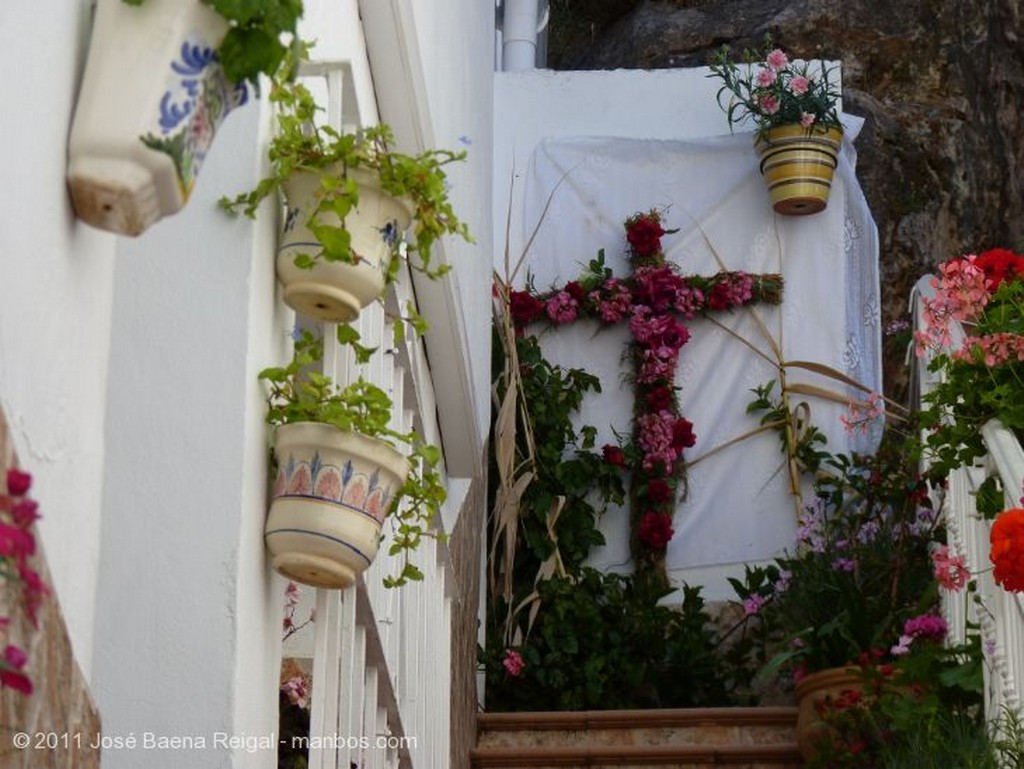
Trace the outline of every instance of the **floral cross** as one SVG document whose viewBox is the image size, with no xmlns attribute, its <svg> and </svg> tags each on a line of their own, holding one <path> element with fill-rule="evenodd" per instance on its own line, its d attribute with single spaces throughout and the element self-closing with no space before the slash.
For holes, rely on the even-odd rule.
<svg viewBox="0 0 1024 769">
<path fill-rule="evenodd" d="M 782 279 L 780 275 L 753 275 L 740 271 L 722 271 L 712 276 L 684 276 L 665 257 L 661 244 L 662 237 L 678 230 L 664 230 L 660 211 L 633 214 L 625 223 L 631 274 L 619 279 L 604 265 L 603 252 L 591 263 L 587 272 L 561 288 L 538 294 L 531 288 L 509 292 L 509 310 L 518 335 L 531 323 L 545 321 L 558 327 L 582 318 L 593 318 L 608 326 L 627 322 L 632 338 L 629 351 L 635 394 L 631 439 L 603 446 L 605 462 L 630 472 L 630 547 L 636 570 L 665 581 L 664 552 L 673 535 L 672 519 L 678 494 L 685 489 L 685 464 L 682 452 L 696 443 L 693 423 L 681 414 L 675 377 L 680 350 L 692 336 L 684 322 L 714 312 L 726 311 L 758 301 L 776 304 L 781 301 Z"/>
</svg>

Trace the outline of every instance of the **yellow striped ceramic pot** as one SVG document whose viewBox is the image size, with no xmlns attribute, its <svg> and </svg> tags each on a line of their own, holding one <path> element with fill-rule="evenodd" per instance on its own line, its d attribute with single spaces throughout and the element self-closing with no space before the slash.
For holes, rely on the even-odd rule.
<svg viewBox="0 0 1024 769">
<path fill-rule="evenodd" d="M 760 169 L 768 188 L 774 210 L 780 214 L 794 216 L 815 214 L 826 208 L 843 135 L 841 128 L 804 128 L 799 125 L 785 125 L 770 129 L 763 136 L 759 135 L 754 144 L 760 157 Z"/>
</svg>

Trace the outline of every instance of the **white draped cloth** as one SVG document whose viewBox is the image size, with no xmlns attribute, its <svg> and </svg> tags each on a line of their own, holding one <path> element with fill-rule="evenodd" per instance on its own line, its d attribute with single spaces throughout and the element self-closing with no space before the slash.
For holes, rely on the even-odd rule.
<svg viewBox="0 0 1024 769">
<path fill-rule="evenodd" d="M 601 248 L 616 276 L 628 276 L 623 221 L 636 212 L 660 209 L 664 228 L 680 230 L 661 239 L 667 258 L 685 274 L 712 274 L 722 269 L 782 274 L 785 283 L 782 306 L 757 305 L 715 315 L 725 328 L 699 317 L 688 323 L 693 336 L 681 351 L 676 380 L 682 414 L 693 422 L 698 443 L 686 452 L 689 494 L 679 502 L 674 518 L 675 535 L 667 551 L 667 567 L 675 580 L 705 585 L 705 597 L 729 597 L 723 576 L 742 574 L 742 564 L 768 559 L 791 545 L 797 517 L 777 433 L 759 434 L 719 450 L 715 449 L 758 427 L 760 416 L 745 413 L 754 388 L 779 379 L 778 359 L 822 363 L 876 391 L 882 390 L 877 231 L 854 173 L 856 155 L 851 143 L 860 127 L 859 119 L 846 117 L 846 138 L 826 211 L 811 216 L 783 217 L 772 211 L 749 133 L 685 141 L 592 137 L 547 139 L 538 144 L 530 160 L 525 189 L 524 238 L 540 223 L 525 264 L 537 290 L 557 287 L 576 277 Z M 603 393 L 588 398 L 579 422 L 597 427 L 600 444 L 630 435 L 633 393 L 623 355 L 631 338 L 626 327 L 600 328 L 596 321 L 585 321 L 544 331 L 545 354 L 559 365 L 585 368 L 602 379 Z M 799 396 L 809 404 L 812 421 L 828 436 L 831 451 L 868 448 L 878 434 L 848 436 L 838 421 L 846 408 L 819 398 Z M 627 512 L 613 510 L 602 523 L 608 543 L 592 560 L 599 567 L 629 571 Z M 792 368 L 786 378 L 857 396 L 852 388 L 804 369 Z"/>
</svg>

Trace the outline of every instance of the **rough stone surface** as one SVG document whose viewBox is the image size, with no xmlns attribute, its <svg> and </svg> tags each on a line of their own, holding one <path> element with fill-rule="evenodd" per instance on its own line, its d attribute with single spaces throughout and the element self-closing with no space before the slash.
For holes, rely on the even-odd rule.
<svg viewBox="0 0 1024 769">
<path fill-rule="evenodd" d="M 1018 0 L 912 0 L 900 3 L 876 0 L 607 0 L 589 6 L 586 0 L 553 0 L 550 63 L 560 69 L 668 68 L 705 65 L 714 50 L 727 43 L 737 55 L 745 48 L 759 49 L 767 31 L 792 57 L 834 59 L 843 63 L 844 110 L 867 119 L 855 144 L 858 154 L 858 175 L 879 230 L 884 324 L 905 317 L 910 288 L 918 277 L 952 256 L 998 247 L 1024 249 L 1024 62 L 1022 9 Z M 888 343 L 885 353 L 887 391 L 900 399 L 905 395 L 904 347 Z"/>
<path fill-rule="evenodd" d="M 448 543 L 454 583 L 451 636 L 451 726 L 450 769 L 470 769 L 470 752 L 476 746 L 478 701 L 476 683 L 477 655 L 477 635 L 480 581 L 480 558 L 486 502 L 487 481 L 485 476 L 474 480 Z M 487 467 L 485 450 L 481 460 L 482 466 Z"/>
<path fill-rule="evenodd" d="M 27 672 L 34 685 L 34 691 L 29 697 L 6 687 L 0 688 L 0 766 L 6 769 L 99 769 L 101 752 L 97 745 L 101 734 L 99 714 L 75 659 L 57 598 L 52 595 L 43 602 L 38 617 L 38 628 L 33 628 L 27 620 L 14 611 L 6 642 L 25 648 L 29 656 Z M 4 417 L 0 410 L 0 474 L 16 464 Z M 46 584 L 52 584 L 40 546 L 31 562 Z M 0 616 L 7 616 L 11 602 L 7 591 L 0 582 Z M 17 732 L 28 735 L 28 747 L 14 743 Z"/>
</svg>

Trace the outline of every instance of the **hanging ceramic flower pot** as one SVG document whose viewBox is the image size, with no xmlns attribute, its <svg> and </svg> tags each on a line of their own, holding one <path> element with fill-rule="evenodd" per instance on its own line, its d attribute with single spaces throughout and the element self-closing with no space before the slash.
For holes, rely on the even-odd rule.
<svg viewBox="0 0 1024 769">
<path fill-rule="evenodd" d="M 322 211 L 317 214 L 317 223 L 347 231 L 353 261 L 330 261 L 318 255 L 325 248 L 309 227 L 310 219 L 318 205 L 324 173 L 303 172 L 294 175 L 283 183 L 287 214 L 277 256 L 277 275 L 283 286 L 283 300 L 299 313 L 326 322 L 347 322 L 356 318 L 360 310 L 383 293 L 386 273 L 397 238 L 411 224 L 412 208 L 406 201 L 394 198 L 382 190 L 375 174 L 361 169 L 350 169 L 347 175 L 358 184 L 359 203 L 345 218 L 343 223 L 335 213 Z M 306 261 L 312 260 L 312 267 L 296 266 L 296 257 Z M 337 179 L 343 174 L 338 166 L 332 175 Z"/>
<path fill-rule="evenodd" d="M 225 19 L 198 0 L 147 0 L 140 6 L 127 5 L 123 0 L 98 0 L 89 52 L 69 140 L 68 184 L 77 217 L 96 227 L 123 234 L 138 235 L 157 220 L 180 210 L 185 205 L 216 131 L 228 112 L 247 100 L 247 86 L 226 80 L 215 53 L 229 27 Z"/>
<path fill-rule="evenodd" d="M 386 443 L 322 423 L 301 422 L 281 425 L 277 428 L 274 447 L 277 469 L 270 508 L 265 528 L 265 540 L 272 557 L 272 565 L 279 573 L 295 581 L 321 588 L 346 588 L 372 563 L 378 549 L 383 521 L 410 468 L 405 457 Z"/>
<path fill-rule="evenodd" d="M 777 213 L 793 216 L 815 214 L 826 208 L 843 135 L 840 128 L 831 127 L 827 129 L 805 128 L 799 125 L 784 125 L 769 129 L 763 136 L 759 135 L 755 143 L 760 159 L 760 169 L 768 187 L 773 207 Z"/>
</svg>

